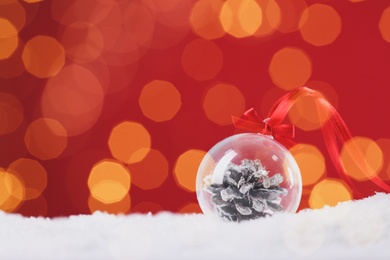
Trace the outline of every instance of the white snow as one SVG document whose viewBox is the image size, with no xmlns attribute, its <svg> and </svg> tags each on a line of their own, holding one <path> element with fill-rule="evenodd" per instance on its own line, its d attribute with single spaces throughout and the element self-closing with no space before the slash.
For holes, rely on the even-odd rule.
<svg viewBox="0 0 390 260">
<path fill-rule="evenodd" d="M 17 215 L 0 212 L 0 259 L 203 259 L 370 259 L 390 259 L 390 194 L 379 193 L 372 197 L 357 201 L 340 203 L 337 207 L 327 207 L 320 210 L 308 210 L 293 214 L 281 214 L 268 218 L 238 223 L 230 223 L 217 220 L 201 214 L 185 215 L 162 213 L 155 215 L 134 215 L 118 216 L 100 213 L 51 219 L 47 218 L 28 218 Z"/>
</svg>

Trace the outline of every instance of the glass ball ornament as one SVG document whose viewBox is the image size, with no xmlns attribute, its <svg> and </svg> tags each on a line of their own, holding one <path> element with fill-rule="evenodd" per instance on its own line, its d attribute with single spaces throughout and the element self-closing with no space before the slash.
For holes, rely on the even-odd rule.
<svg viewBox="0 0 390 260">
<path fill-rule="evenodd" d="M 294 158 L 288 150 L 271 136 L 254 133 L 244 133 L 231 136 L 213 146 L 203 159 L 198 169 L 196 181 L 197 198 L 204 215 L 217 216 L 226 220 L 238 222 L 273 215 L 279 212 L 295 213 L 300 203 L 302 192 L 302 182 L 300 170 Z"/>
</svg>

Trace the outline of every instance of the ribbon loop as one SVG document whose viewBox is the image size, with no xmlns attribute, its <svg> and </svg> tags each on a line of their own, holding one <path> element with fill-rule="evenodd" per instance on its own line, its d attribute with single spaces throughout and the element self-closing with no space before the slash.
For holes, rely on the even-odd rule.
<svg viewBox="0 0 390 260">
<path fill-rule="evenodd" d="M 273 136 L 275 140 L 279 141 L 284 147 L 291 148 L 294 144 L 293 139 L 295 135 L 295 129 L 294 125 L 282 123 L 291 108 L 300 97 L 310 97 L 314 99 L 322 110 L 328 115 L 328 119 L 322 127 L 323 136 L 329 155 L 341 178 L 344 179 L 352 188 L 354 186 L 350 178 L 346 172 L 340 160 L 340 155 L 336 137 L 337 136 L 343 146 L 352 136 L 344 121 L 334 107 L 318 92 L 306 87 L 300 87 L 293 90 L 280 98 L 271 109 L 266 119 L 262 120 L 253 108 L 246 111 L 241 118 L 233 117 L 233 123 L 237 129 L 246 132 L 260 133 Z M 365 162 L 363 154 L 358 148 L 354 146 L 350 153 L 357 166 L 365 172 L 371 181 L 384 190 L 390 192 L 390 186 L 377 176 L 370 176 L 371 169 Z M 358 189 L 353 189 L 358 193 Z"/>
</svg>

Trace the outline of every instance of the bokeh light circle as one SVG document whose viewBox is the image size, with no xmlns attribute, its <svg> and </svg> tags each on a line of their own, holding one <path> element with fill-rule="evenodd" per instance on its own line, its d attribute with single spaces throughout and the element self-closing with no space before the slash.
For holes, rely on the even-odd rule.
<svg viewBox="0 0 390 260">
<path fill-rule="evenodd" d="M 103 50 L 104 44 L 104 40 L 103 36 L 97 27 L 93 24 L 82 22 L 76 22 L 66 27 L 63 33 L 61 39 L 61 43 L 65 50 L 67 57 L 76 63 L 85 63 L 93 61 L 97 59 L 101 54 Z"/>
<path fill-rule="evenodd" d="M 390 6 L 383 11 L 379 23 L 379 29 L 382 36 L 384 40 L 390 43 Z"/>
<path fill-rule="evenodd" d="M 181 106 L 181 97 L 179 92 L 175 86 L 171 83 L 167 81 L 159 80 L 154 80 L 145 85 L 142 90 L 139 99 L 139 104 L 144 115 L 152 120 L 156 122 L 160 122 L 169 120 L 173 118 L 179 110 Z"/>
<path fill-rule="evenodd" d="M 142 124 L 135 122 L 125 121 L 115 126 L 112 130 L 109 137 L 108 144 L 110 150 L 113 157 L 122 162 L 126 164 L 135 163 L 140 161 L 144 159 L 147 155 L 151 147 L 151 137 L 148 131 Z"/>
<path fill-rule="evenodd" d="M 17 0 L 4 0 L 0 1 L 0 17 L 5 19 L 12 23 L 12 25 L 16 28 L 17 32 L 19 32 L 24 28 L 26 21 L 26 12 L 22 4 Z M 2 33 L 4 28 L 1 28 L 1 24 L 0 26 L 0 34 Z"/>
<path fill-rule="evenodd" d="M 50 12 L 53 19 L 57 21 L 61 24 L 68 26 L 76 21 L 82 22 L 86 22 L 96 24 L 100 22 L 110 14 L 113 5 L 113 1 L 107 1 L 85 0 L 81 1 L 73 0 L 67 1 L 55 1 L 50 5 L 51 9 Z"/>
<path fill-rule="evenodd" d="M 383 154 L 383 165 L 380 172 L 379 171 L 378 177 L 384 181 L 389 181 L 390 179 L 390 139 L 388 138 L 380 138 L 375 142 L 381 150 Z"/>
<path fill-rule="evenodd" d="M 340 33 L 342 25 L 340 16 L 334 8 L 328 5 L 322 4 L 314 4 L 305 9 L 302 15 L 299 26 L 300 28 L 300 32 L 304 40 L 316 46 L 322 46 L 327 45 L 333 43 Z"/>
<path fill-rule="evenodd" d="M 27 71 L 39 78 L 45 78 L 54 76 L 61 70 L 65 63 L 65 51 L 61 44 L 54 38 L 49 36 L 38 35 L 29 40 L 26 44 L 22 56 L 23 62 Z"/>
<path fill-rule="evenodd" d="M 305 131 L 310 131 L 320 129 L 329 118 L 328 113 L 319 104 L 316 100 L 309 96 L 303 96 L 296 100 L 296 101 L 288 113 L 289 118 L 294 125 L 299 128 Z"/>
<path fill-rule="evenodd" d="M 311 76 L 312 72 L 312 63 L 310 58 L 304 50 L 296 48 L 290 47 L 285 47 L 273 55 L 269 68 L 269 72 L 273 82 L 279 87 L 286 90 L 290 90 L 299 87 L 303 86 L 308 80 Z"/>
<path fill-rule="evenodd" d="M 26 131 L 24 140 L 27 148 L 31 154 L 42 160 L 46 160 L 55 158 L 59 157 L 66 147 L 68 139 L 66 129 L 57 121 L 52 119 L 46 118 L 40 118 L 30 123 Z"/>
<path fill-rule="evenodd" d="M 225 1 L 221 0 L 199 0 L 193 5 L 189 19 L 190 25 L 193 31 L 198 35 L 203 38 L 211 40 L 212 39 L 216 39 L 222 37 L 225 33 L 222 26 L 219 18 L 219 14 Z"/>
<path fill-rule="evenodd" d="M 26 158 L 20 158 L 10 164 L 7 170 L 8 172 L 13 174 L 18 177 L 23 184 L 25 192 L 24 197 L 25 200 L 29 200 L 38 198 L 42 193 L 45 189 L 47 185 L 47 174 L 46 170 L 38 161 Z"/>
<path fill-rule="evenodd" d="M 332 206 L 336 206 L 340 202 L 347 201 L 352 199 L 352 193 L 349 187 L 341 180 L 333 179 L 328 178 L 323 180 L 316 184 L 312 190 L 310 195 L 309 202 L 310 207 L 314 209 L 318 209 L 322 208 L 327 205 Z"/>
<path fill-rule="evenodd" d="M 341 150 L 340 157 L 343 167 L 346 173 L 352 178 L 358 181 L 368 180 L 372 178 L 377 176 L 383 165 L 383 154 L 379 146 L 372 139 L 364 137 L 356 136 L 346 142 L 343 146 Z"/>
<path fill-rule="evenodd" d="M 155 203 L 144 200 L 133 207 L 132 207 L 131 211 L 134 213 L 144 213 L 142 214 L 150 213 L 154 214 L 159 212 L 162 211 L 163 211 L 163 209 L 160 204 Z"/>
<path fill-rule="evenodd" d="M 208 119 L 215 123 L 219 125 L 228 125 L 232 123 L 231 115 L 240 116 L 244 112 L 245 108 L 245 98 L 239 89 L 233 85 L 220 83 L 208 89 L 206 93 L 202 103 L 204 111 Z"/>
<path fill-rule="evenodd" d="M 303 186 L 311 185 L 319 181 L 325 173 L 326 169 L 324 157 L 319 149 L 312 145 L 306 144 L 297 144 L 289 150 L 295 159 L 298 165 L 302 175 L 302 180 Z"/>
<path fill-rule="evenodd" d="M 8 172 L 1 168 L 0 169 L 0 210 L 7 212 L 14 212 L 23 202 L 25 194 L 24 186 L 22 181 L 18 177 L 13 174 Z"/>
<path fill-rule="evenodd" d="M 275 0 L 257 0 L 257 2 L 262 9 L 263 11 L 263 18 L 261 24 L 254 34 L 255 37 L 262 37 L 267 36 L 273 33 L 279 26 L 280 25 L 282 16 L 281 17 L 281 12 L 280 8 L 278 4 Z"/>
<path fill-rule="evenodd" d="M 23 107 L 19 100 L 14 96 L 10 94 L 0 92 L 0 123 L 1 121 L 0 128 L 0 136 L 6 134 L 14 132 L 20 126 L 24 119 Z"/>
<path fill-rule="evenodd" d="M 191 192 L 195 192 L 196 188 L 195 183 L 196 183 L 196 179 L 198 167 L 206 154 L 206 152 L 201 150 L 194 149 L 190 149 L 179 156 L 176 161 L 174 167 L 174 176 L 175 180 L 179 187 L 187 191 Z"/>
<path fill-rule="evenodd" d="M 147 151 L 146 157 L 142 161 L 128 165 L 128 169 L 130 170 L 132 178 L 132 184 L 142 189 L 147 190 L 154 189 L 160 187 L 166 180 L 169 174 L 169 165 L 167 160 L 165 156 L 159 150 L 151 149 Z"/>
<path fill-rule="evenodd" d="M 276 29 L 282 33 L 290 33 L 299 30 L 299 24 L 302 14 L 307 7 L 307 5 L 306 0 L 297 0 L 291 1 L 279 0 L 275 0 L 280 10 L 280 17 L 281 15 L 280 23 Z"/>
<path fill-rule="evenodd" d="M 17 30 L 11 22 L 5 19 L 0 17 L 0 60 L 3 60 L 9 58 L 14 52 L 18 46 L 19 42 L 19 39 Z"/>
<path fill-rule="evenodd" d="M 92 197 L 101 202 L 108 204 L 118 202 L 122 200 L 128 193 L 130 189 L 130 185 L 131 181 L 130 174 L 125 166 L 113 160 L 105 160 L 101 161 L 94 165 L 89 175 L 88 182 L 88 186 Z"/>
<path fill-rule="evenodd" d="M 202 39 L 196 39 L 186 45 L 181 58 L 181 62 L 184 70 L 187 75 L 196 80 L 201 81 L 209 80 L 214 78 L 219 72 L 222 68 L 223 64 L 223 56 L 222 52 L 218 46 L 213 42 L 208 40 Z"/>
<path fill-rule="evenodd" d="M 226 0 L 220 12 L 220 19 L 223 29 L 229 34 L 237 38 L 242 38 L 250 36 L 253 36 L 260 26 L 262 22 L 263 18 L 263 12 L 257 1 L 253 0 Z"/>
<path fill-rule="evenodd" d="M 192 214 L 197 213 L 195 214 L 202 213 L 202 211 L 199 205 L 199 203 L 189 203 L 181 207 L 178 211 L 179 213 L 188 214 Z"/>
<path fill-rule="evenodd" d="M 24 0 L 24 2 L 32 4 L 30 3 L 37 3 L 42 1 L 44 0 Z"/>
<path fill-rule="evenodd" d="M 104 203 L 90 195 L 88 198 L 88 205 L 91 212 L 92 213 L 96 212 L 94 211 L 106 212 L 110 214 L 125 214 L 129 212 L 131 208 L 131 198 L 129 194 L 125 194 L 125 196 L 119 201 L 111 203 Z"/>
<path fill-rule="evenodd" d="M 65 67 L 55 76 L 48 80 L 42 94 L 41 103 L 41 108 L 43 117 L 54 119 L 58 121 L 66 130 L 69 136 L 73 136 L 78 135 L 87 131 L 93 126 L 99 117 L 103 108 L 104 92 L 101 84 L 94 74 L 85 68 L 77 64 L 72 64 Z"/>
<path fill-rule="evenodd" d="M 123 3 L 112 2 L 110 8 L 110 12 L 103 20 L 95 25 L 103 37 L 104 49 L 100 57 L 104 58 L 105 64 L 118 67 L 137 63 L 140 57 L 140 46 L 136 39 L 137 33 L 130 30 L 125 20 L 124 12 L 128 9 L 126 8 L 127 4 L 123 2 Z M 139 5 L 133 1 L 132 1 L 128 4 L 135 4 L 134 7 Z M 138 23 L 135 27 L 140 26 Z"/>
<path fill-rule="evenodd" d="M 155 18 L 152 11 L 145 6 L 142 3 L 138 3 L 134 1 L 129 1 L 123 13 L 123 26 L 125 30 L 129 31 L 136 42 L 140 46 L 149 47 L 151 40 L 152 40 L 155 26 Z"/>
<path fill-rule="evenodd" d="M 190 29 L 189 20 L 188 18 L 190 14 L 193 3 L 192 1 L 164 0 L 166 1 L 150 0 L 143 0 L 142 2 L 152 13 L 154 20 L 155 30 L 154 28 L 153 38 L 150 45 L 150 48 L 155 49 L 165 49 L 172 47 L 176 45 L 186 36 L 187 36 Z"/>
</svg>

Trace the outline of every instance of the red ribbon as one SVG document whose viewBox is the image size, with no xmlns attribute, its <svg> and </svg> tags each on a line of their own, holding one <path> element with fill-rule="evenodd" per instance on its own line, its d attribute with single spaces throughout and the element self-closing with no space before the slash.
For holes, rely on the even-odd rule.
<svg viewBox="0 0 390 260">
<path fill-rule="evenodd" d="M 295 135 L 295 129 L 294 125 L 288 124 L 274 124 L 270 117 L 263 120 L 261 119 L 253 108 L 251 108 L 245 112 L 241 118 L 233 117 L 233 121 L 236 128 L 245 132 L 261 133 L 265 135 L 269 135 L 273 136 L 275 140 L 276 140 L 288 148 L 294 145 L 293 139 Z"/>
<path fill-rule="evenodd" d="M 347 126 L 335 108 L 318 92 L 306 87 L 300 87 L 295 89 L 283 96 L 274 104 L 265 120 L 263 120 L 257 115 L 256 111 L 252 108 L 245 112 L 241 118 L 233 117 L 233 122 L 237 129 L 242 131 L 260 133 L 273 136 L 276 140 L 288 148 L 294 145 L 293 139 L 295 133 L 293 125 L 282 123 L 291 108 L 300 97 L 310 97 L 314 99 L 322 110 L 328 115 L 328 119 L 322 127 L 322 131 L 326 146 L 331 159 L 342 179 L 348 183 L 352 188 L 354 186 L 350 178 L 346 172 L 340 160 L 340 155 L 336 137 L 337 136 L 342 145 L 351 140 L 352 136 Z M 366 163 L 364 157 L 358 147 L 352 142 L 350 147 L 353 147 L 348 151 L 355 162 L 367 175 L 371 181 L 384 190 L 390 193 L 390 186 L 388 185 L 376 175 L 367 174 L 373 170 Z"/>
</svg>

